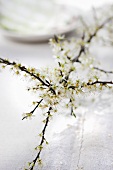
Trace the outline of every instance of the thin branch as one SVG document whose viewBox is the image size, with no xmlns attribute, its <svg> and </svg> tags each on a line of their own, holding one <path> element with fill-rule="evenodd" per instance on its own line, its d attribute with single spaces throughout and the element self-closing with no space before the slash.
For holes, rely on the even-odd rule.
<svg viewBox="0 0 113 170">
<path fill-rule="evenodd" d="M 108 18 L 99 26 L 98 27 L 93 34 L 92 33 L 87 41 L 87 43 L 90 43 L 92 40 L 97 34 L 99 30 L 100 30 L 108 23 L 112 20 L 113 20 L 113 16 Z"/>
<path fill-rule="evenodd" d="M 97 81 L 85 83 L 87 86 L 91 86 L 96 84 L 100 84 L 104 85 L 111 84 L 112 86 L 113 82 L 113 81 L 101 81 L 97 80 Z M 67 88 L 75 90 L 77 87 L 75 86 L 70 86 Z M 81 88 L 86 87 L 83 85 L 81 85 Z"/>
<path fill-rule="evenodd" d="M 45 132 L 49 122 L 50 117 L 50 113 L 52 109 L 52 107 L 50 107 L 47 113 L 48 113 L 48 114 L 45 120 L 45 124 L 43 129 L 42 132 L 42 136 L 41 141 L 39 145 L 40 146 L 42 146 L 44 144 L 45 138 Z M 39 151 L 36 156 L 34 160 L 31 162 L 33 163 L 31 167 L 30 166 L 29 170 L 33 170 L 36 163 L 40 157 L 41 151 L 41 149 L 39 149 Z"/>
<path fill-rule="evenodd" d="M 96 36 L 99 31 L 100 30 L 108 23 L 112 20 L 113 20 L 113 16 L 108 18 L 99 26 L 98 25 L 98 29 L 97 27 L 93 34 L 90 34 L 90 35 L 87 41 L 86 42 L 86 43 L 90 43 L 93 39 L 95 36 L 96 38 Z M 74 62 L 80 62 L 81 63 L 79 59 L 81 57 L 82 53 L 85 53 L 85 45 L 86 44 L 82 45 L 81 44 L 79 54 L 71 61 Z"/>
<path fill-rule="evenodd" d="M 113 74 L 113 71 L 107 71 L 96 67 L 92 67 L 95 69 L 99 71 L 103 72 L 107 74 L 108 73 L 109 74 Z"/>
<path fill-rule="evenodd" d="M 89 85 L 100 84 L 105 85 L 109 84 L 113 84 L 113 81 L 97 81 L 99 80 L 89 83 L 91 82 L 88 82 L 87 85 L 91 86 Z"/>
<path fill-rule="evenodd" d="M 28 70 L 25 66 L 20 66 L 22 65 L 18 66 L 18 69 L 21 70 L 21 71 L 26 73 L 32 77 L 36 78 L 36 79 L 42 83 L 42 85 L 47 86 L 45 87 L 49 87 L 49 89 L 55 96 L 56 94 L 55 90 L 51 87 L 51 84 L 48 84 L 46 81 L 46 83 L 38 76 L 36 74 L 29 71 Z M 0 58 L 0 63 L 10 66 L 14 66 L 18 64 L 15 62 L 11 62 L 5 59 Z"/>
<path fill-rule="evenodd" d="M 28 70 L 25 66 L 18 66 L 19 69 L 24 72 L 35 78 L 39 80 L 43 85 L 48 87 L 49 85 L 44 82 L 40 77 L 33 73 L 29 71 Z M 18 63 L 14 62 L 11 62 L 5 59 L 0 58 L 0 63 L 5 64 L 10 66 L 14 66 Z"/>
<path fill-rule="evenodd" d="M 72 60 L 73 63 L 76 62 L 82 63 L 81 62 L 79 59 L 83 52 L 84 54 L 85 52 L 85 45 L 81 45 L 80 48 L 79 54 Z M 84 42 L 85 37 L 85 33 L 83 31 L 83 34 L 81 38 Z"/>
<path fill-rule="evenodd" d="M 30 87 L 27 89 L 28 91 L 33 90 L 39 90 L 40 86 L 36 86 L 38 87 L 34 87 L 30 88 Z M 46 87 L 41 87 L 42 89 L 46 89 Z"/>
<path fill-rule="evenodd" d="M 85 47 L 86 46 L 82 45 L 81 44 L 79 54 L 71 61 L 73 62 L 77 62 L 81 63 L 82 62 L 78 59 L 81 57 L 82 53 L 86 52 L 85 51 Z"/>
<path fill-rule="evenodd" d="M 35 111 L 39 106 L 43 100 L 42 98 L 38 103 L 37 101 L 37 104 L 34 109 L 29 113 L 31 114 L 32 116 Z M 23 117 L 22 120 L 26 119 L 30 116 L 27 115 Z"/>
</svg>

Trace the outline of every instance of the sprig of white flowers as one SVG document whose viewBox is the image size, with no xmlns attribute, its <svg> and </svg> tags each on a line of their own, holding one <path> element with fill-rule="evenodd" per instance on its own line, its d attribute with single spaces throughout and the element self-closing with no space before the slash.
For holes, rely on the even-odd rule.
<svg viewBox="0 0 113 170">
<path fill-rule="evenodd" d="M 70 114 L 76 117 L 76 109 L 78 105 L 78 96 L 83 97 L 86 92 L 97 91 L 101 91 L 104 87 L 111 88 L 113 87 L 113 81 L 104 80 L 104 81 L 100 79 L 100 72 L 106 74 L 112 74 L 113 71 L 107 71 L 97 67 L 98 66 L 93 66 L 98 62 L 92 57 L 89 49 L 93 40 L 94 40 L 100 30 L 103 30 L 106 26 L 111 25 L 111 21 L 113 24 L 113 15 L 111 15 L 101 23 L 97 22 L 96 26 L 93 28 L 93 32 L 90 32 L 86 25 L 82 32 L 82 36 L 75 40 L 67 40 L 62 36 L 54 36 L 54 38 L 50 40 L 50 43 L 53 48 L 54 56 L 57 62 L 55 67 L 51 68 L 45 68 L 41 70 L 38 70 L 33 67 L 32 68 L 28 68 L 19 63 L 12 62 L 7 59 L 0 58 L 0 63 L 3 69 L 4 68 L 10 65 L 10 69 L 17 75 L 23 74 L 25 77 L 29 77 L 35 82 L 34 86 L 28 88 L 28 90 L 37 92 L 38 96 L 38 102 L 32 102 L 35 106 L 33 110 L 29 112 L 24 114 L 22 119 L 31 118 L 38 107 L 42 109 L 44 112 L 45 119 L 43 120 L 44 126 L 41 133 L 39 135 L 41 139 L 39 145 L 35 149 L 37 150 L 37 154 L 34 160 L 28 163 L 29 167 L 24 170 L 33 170 L 37 162 L 41 165 L 42 161 L 40 155 L 43 149 L 44 143 L 48 144 L 48 143 L 45 137 L 46 129 L 52 116 L 57 112 L 59 112 L 59 106 L 61 102 L 65 108 L 70 109 Z"/>
</svg>

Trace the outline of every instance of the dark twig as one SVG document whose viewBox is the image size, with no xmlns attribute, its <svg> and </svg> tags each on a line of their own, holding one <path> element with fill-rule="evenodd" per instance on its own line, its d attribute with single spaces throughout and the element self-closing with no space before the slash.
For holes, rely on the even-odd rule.
<svg viewBox="0 0 113 170">
<path fill-rule="evenodd" d="M 102 85 L 113 84 L 113 81 L 95 81 L 90 83 L 89 81 L 87 84 L 88 85 L 89 85 L 102 84 Z"/>
<path fill-rule="evenodd" d="M 25 72 L 31 76 L 37 79 L 44 85 L 48 87 L 49 85 L 44 82 L 40 77 L 33 73 L 29 71 L 28 70 L 25 66 L 18 66 L 18 67 L 21 71 Z M 16 62 L 11 62 L 7 60 L 0 58 L 0 63 L 2 63 L 10 66 L 13 65 L 11 66 L 16 66 Z"/>
<path fill-rule="evenodd" d="M 109 18 L 108 18 L 99 26 L 98 27 L 93 34 L 92 33 L 87 41 L 87 43 L 90 43 L 92 40 L 97 34 L 99 30 L 100 30 L 108 23 L 112 20 L 113 20 L 113 16 Z"/>
<path fill-rule="evenodd" d="M 37 104 L 34 109 L 29 113 L 32 114 L 35 112 L 35 111 L 39 106 L 43 100 L 42 98 L 38 103 L 37 101 Z M 28 116 L 27 115 L 23 117 L 22 120 L 26 119 L 30 116 Z"/>
<path fill-rule="evenodd" d="M 41 142 L 40 142 L 39 146 L 42 146 L 45 140 L 45 132 L 49 122 L 50 117 L 50 113 L 52 109 L 52 107 L 50 107 L 47 113 L 48 113 L 48 114 L 45 120 L 45 124 L 41 134 L 42 134 Z M 33 170 L 35 165 L 37 161 L 40 157 L 41 151 L 41 149 L 39 149 L 39 151 L 36 156 L 34 160 L 31 162 L 33 163 L 31 167 L 30 166 L 29 170 Z"/>
<path fill-rule="evenodd" d="M 101 81 L 97 80 L 97 81 L 85 83 L 87 86 L 91 86 L 97 84 L 106 85 L 111 84 L 112 86 L 113 82 L 113 81 Z M 76 88 L 76 86 L 69 86 L 68 88 L 75 90 Z M 81 88 L 86 87 L 83 85 L 81 85 Z"/>
<path fill-rule="evenodd" d="M 79 54 L 71 61 L 73 62 L 77 62 L 81 63 L 82 62 L 78 59 L 81 57 L 82 53 L 86 52 L 85 51 L 85 47 L 86 46 L 82 45 L 81 44 Z"/>
<path fill-rule="evenodd" d="M 71 61 L 73 62 L 77 62 L 81 63 L 81 61 L 79 59 L 83 52 L 84 54 L 85 52 L 85 45 L 81 45 L 80 48 L 79 54 Z M 83 31 L 83 34 L 81 38 L 84 42 L 85 37 L 85 33 Z"/>
<path fill-rule="evenodd" d="M 86 43 L 90 43 L 93 39 L 95 36 L 96 38 L 96 36 L 99 31 L 100 30 L 108 23 L 112 20 L 113 20 L 113 16 L 108 18 L 99 26 L 98 25 L 98 29 L 97 27 L 93 34 L 90 34 L 90 35 L 87 41 L 86 42 Z M 85 53 L 85 45 L 86 44 L 82 45 L 81 44 L 79 54 L 71 61 L 73 62 L 80 62 L 79 58 L 81 57 L 82 53 Z"/>
<path fill-rule="evenodd" d="M 109 74 L 113 74 L 113 71 L 106 71 L 102 69 L 96 67 L 92 67 L 95 69 L 99 71 L 103 72 L 107 74 L 108 73 Z"/>
<path fill-rule="evenodd" d="M 36 78 L 36 79 L 42 83 L 42 85 L 47 86 L 45 87 L 49 87 L 49 89 L 55 96 L 56 94 L 55 90 L 51 87 L 51 84 L 49 84 L 46 82 L 45 82 L 38 76 L 34 73 L 29 71 L 28 70 L 25 66 L 20 66 L 22 65 L 18 66 L 18 69 L 21 70 L 21 71 L 26 73 L 32 77 Z M 18 64 L 15 62 L 11 62 L 5 59 L 0 58 L 0 63 L 11 66 L 15 66 Z"/>
</svg>

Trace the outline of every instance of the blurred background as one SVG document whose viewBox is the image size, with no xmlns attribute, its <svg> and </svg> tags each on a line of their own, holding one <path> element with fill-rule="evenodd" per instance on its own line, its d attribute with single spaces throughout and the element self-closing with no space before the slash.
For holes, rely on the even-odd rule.
<svg viewBox="0 0 113 170">
<path fill-rule="evenodd" d="M 3 34 L 4 34 L 8 37 L 23 40 L 29 41 L 42 40 L 46 40 L 53 36 L 54 34 L 58 34 L 67 33 L 75 29 L 76 27 L 77 16 L 80 15 L 89 10 L 93 7 L 98 7 L 104 4 L 112 3 L 113 1 L 113 0 L 99 0 L 101 1 L 95 0 L 78 0 L 80 1 L 72 0 L 43 0 L 39 1 L 35 0 L 1 0 L 0 3 L 0 25 L 2 33 Z"/>
</svg>

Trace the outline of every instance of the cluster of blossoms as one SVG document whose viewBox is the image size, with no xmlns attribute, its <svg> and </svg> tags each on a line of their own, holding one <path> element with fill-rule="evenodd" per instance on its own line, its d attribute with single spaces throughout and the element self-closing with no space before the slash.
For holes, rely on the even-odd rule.
<svg viewBox="0 0 113 170">
<path fill-rule="evenodd" d="M 3 69 L 4 68 L 10 65 L 10 69 L 17 75 L 21 74 L 26 77 L 30 77 L 33 82 L 33 86 L 29 87 L 28 90 L 29 91 L 37 92 L 36 93 L 38 96 L 38 101 L 33 101 L 34 108 L 33 110 L 23 115 L 23 119 L 31 118 L 38 107 L 42 109 L 44 113 L 45 119 L 43 120 L 44 126 L 41 133 L 39 135 L 41 139 L 39 145 L 35 149 L 37 150 L 37 154 L 35 158 L 32 162 L 29 162 L 29 167 L 25 170 L 33 170 L 37 162 L 41 165 L 41 160 L 40 155 L 43 148 L 44 143 L 48 144 L 47 139 L 46 141 L 45 135 L 46 129 L 50 120 L 52 116 L 58 112 L 60 112 L 60 108 L 64 106 L 72 116 L 76 117 L 76 109 L 79 105 L 79 99 L 83 98 L 85 94 L 95 91 L 101 91 L 104 87 L 112 88 L 113 81 L 101 80 L 101 75 L 107 73 L 112 75 L 113 71 L 106 71 L 102 69 L 97 67 L 98 63 L 93 56 L 90 50 L 91 43 L 97 36 L 98 32 L 102 30 L 107 26 L 107 27 L 111 28 L 111 23 L 113 23 L 113 15 L 110 14 L 108 18 L 103 20 L 100 24 L 98 21 L 98 24 L 90 30 L 91 27 L 88 29 L 87 25 L 82 23 L 82 35 L 75 39 L 66 40 L 64 36 L 54 36 L 54 38 L 50 40 L 50 44 L 51 44 L 56 62 L 56 65 L 50 68 L 49 67 L 38 70 L 34 68 L 28 68 L 19 63 L 13 62 L 6 59 L 0 58 L 0 63 Z"/>
</svg>

